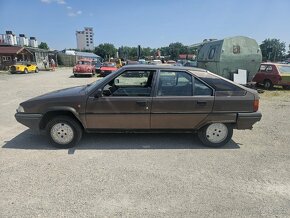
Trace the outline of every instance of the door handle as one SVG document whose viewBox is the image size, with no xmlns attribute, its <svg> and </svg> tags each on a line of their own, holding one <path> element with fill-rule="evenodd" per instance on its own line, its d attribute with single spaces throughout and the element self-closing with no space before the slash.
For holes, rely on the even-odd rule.
<svg viewBox="0 0 290 218">
<path fill-rule="evenodd" d="M 197 101 L 197 104 L 200 105 L 206 105 L 208 103 L 205 101 Z"/>
<path fill-rule="evenodd" d="M 147 101 L 136 101 L 136 105 L 137 104 L 141 106 L 147 106 Z"/>
</svg>

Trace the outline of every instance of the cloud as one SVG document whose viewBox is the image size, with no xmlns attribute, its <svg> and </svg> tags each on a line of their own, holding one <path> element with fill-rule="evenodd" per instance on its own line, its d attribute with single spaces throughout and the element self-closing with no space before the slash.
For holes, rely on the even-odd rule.
<svg viewBox="0 0 290 218">
<path fill-rule="evenodd" d="M 75 12 L 70 10 L 67 14 L 68 16 L 73 17 L 77 16 L 82 14 L 82 11 L 79 10 Z"/>
<path fill-rule="evenodd" d="M 52 2 L 52 0 L 41 0 L 42 3 L 47 3 L 48 4 Z"/>
<path fill-rule="evenodd" d="M 58 4 L 66 4 L 66 1 L 64 0 L 39 0 L 43 3 L 47 3 L 48 4 L 54 2 L 56 2 Z"/>
<path fill-rule="evenodd" d="M 69 10 L 71 10 L 73 8 L 70 6 L 65 7 Z"/>
<path fill-rule="evenodd" d="M 66 1 L 64 0 L 57 0 L 55 1 L 59 4 L 66 4 Z"/>
</svg>

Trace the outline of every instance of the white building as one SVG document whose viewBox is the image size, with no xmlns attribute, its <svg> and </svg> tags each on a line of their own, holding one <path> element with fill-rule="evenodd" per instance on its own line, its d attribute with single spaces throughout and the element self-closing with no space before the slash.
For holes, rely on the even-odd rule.
<svg viewBox="0 0 290 218">
<path fill-rule="evenodd" d="M 30 37 L 29 42 L 29 46 L 34 47 L 38 47 L 38 43 L 35 37 Z"/>
<path fill-rule="evenodd" d="M 84 31 L 76 31 L 77 49 L 82 50 L 92 50 L 94 49 L 93 36 L 94 36 L 93 29 L 92 27 L 86 27 L 85 26 Z"/>
<path fill-rule="evenodd" d="M 18 41 L 18 45 L 23 46 L 28 46 L 29 44 L 28 38 L 23 34 L 19 34 Z"/>
<path fill-rule="evenodd" d="M 9 45 L 17 45 L 17 42 L 16 35 L 11 32 L 13 31 L 6 31 L 5 43 Z"/>
</svg>

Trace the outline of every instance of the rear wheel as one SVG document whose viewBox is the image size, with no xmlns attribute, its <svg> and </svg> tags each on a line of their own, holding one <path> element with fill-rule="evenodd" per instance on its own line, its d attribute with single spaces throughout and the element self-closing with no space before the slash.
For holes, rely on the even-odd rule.
<svg viewBox="0 0 290 218">
<path fill-rule="evenodd" d="M 37 67 L 35 70 L 35 73 L 38 73 L 39 71 L 39 69 Z"/>
<path fill-rule="evenodd" d="M 58 148 L 70 148 L 76 145 L 80 140 L 82 136 L 82 129 L 80 125 L 72 118 L 67 116 L 59 116 L 54 118 L 50 121 L 48 123 L 46 126 L 46 131 L 49 138 L 53 145 Z"/>
<path fill-rule="evenodd" d="M 202 143 L 207 146 L 212 147 L 219 147 L 223 146 L 231 140 L 233 133 L 233 128 L 231 124 L 219 123 L 213 123 L 208 125 L 207 125 L 199 130 L 198 132 L 198 136 Z"/>
<path fill-rule="evenodd" d="M 24 70 L 24 74 L 27 74 L 28 73 L 28 69 L 26 67 Z"/>
<path fill-rule="evenodd" d="M 264 80 L 264 88 L 268 90 L 273 88 L 273 82 L 272 84 L 271 80 Z"/>
<path fill-rule="evenodd" d="M 285 90 L 290 90 L 290 85 L 284 85 L 283 88 Z"/>
</svg>

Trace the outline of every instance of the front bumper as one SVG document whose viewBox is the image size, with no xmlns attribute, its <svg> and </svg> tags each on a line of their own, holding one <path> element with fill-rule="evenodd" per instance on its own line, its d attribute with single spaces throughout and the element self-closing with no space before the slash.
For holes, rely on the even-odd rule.
<svg viewBox="0 0 290 218">
<path fill-rule="evenodd" d="M 247 113 L 238 113 L 236 125 L 236 129 L 252 129 L 254 124 L 262 119 L 262 114 L 258 111 L 259 112 Z"/>
<path fill-rule="evenodd" d="M 89 72 L 73 72 L 74 75 L 92 75 L 95 73 Z"/>
<path fill-rule="evenodd" d="M 16 120 L 20 123 L 24 125 L 33 130 L 35 130 L 39 131 L 39 125 L 41 121 L 43 115 L 41 114 L 34 114 L 20 113 L 16 113 L 15 116 Z"/>
</svg>

